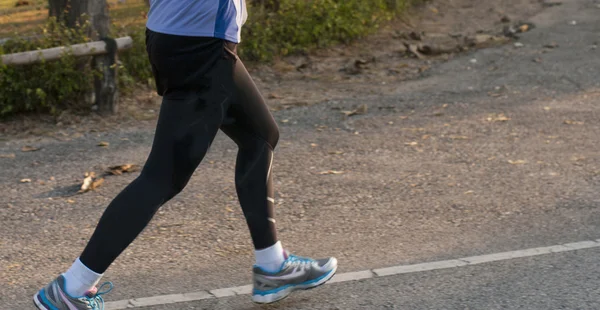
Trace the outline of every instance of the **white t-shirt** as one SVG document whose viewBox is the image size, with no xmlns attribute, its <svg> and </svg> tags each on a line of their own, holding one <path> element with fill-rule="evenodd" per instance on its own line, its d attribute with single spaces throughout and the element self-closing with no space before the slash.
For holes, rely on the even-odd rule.
<svg viewBox="0 0 600 310">
<path fill-rule="evenodd" d="M 150 0 L 150 10 L 148 14 L 147 28 L 156 32 L 167 34 L 186 36 L 209 37 L 214 37 L 224 39 L 236 43 L 241 42 L 241 29 L 247 18 L 247 12 L 245 0 Z"/>
</svg>

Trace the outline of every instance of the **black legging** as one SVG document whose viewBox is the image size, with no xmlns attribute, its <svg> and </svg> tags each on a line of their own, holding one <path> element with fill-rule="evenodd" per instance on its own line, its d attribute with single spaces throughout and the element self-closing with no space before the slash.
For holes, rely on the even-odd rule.
<svg viewBox="0 0 600 310">
<path fill-rule="evenodd" d="M 104 213 L 95 231 L 80 258 L 85 265 L 97 273 L 104 273 L 110 265 L 147 225 L 160 207 L 183 190 L 193 173 L 204 157 L 219 129 L 228 135 L 239 147 L 236 165 L 236 190 L 256 249 L 263 249 L 276 243 L 276 237 L 273 210 L 273 192 L 271 170 L 273 151 L 278 141 L 279 132 L 276 124 L 262 97 L 243 64 L 235 53 L 235 45 L 218 39 L 180 37 L 148 32 L 148 50 L 156 79 L 159 93 L 163 99 L 151 153 L 139 177 L 130 184 L 113 200 Z"/>
</svg>

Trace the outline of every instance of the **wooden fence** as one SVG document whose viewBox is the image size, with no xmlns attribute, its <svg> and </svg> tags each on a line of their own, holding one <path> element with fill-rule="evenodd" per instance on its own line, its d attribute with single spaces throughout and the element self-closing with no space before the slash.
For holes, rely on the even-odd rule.
<svg viewBox="0 0 600 310">
<path fill-rule="evenodd" d="M 94 102 L 98 108 L 99 112 L 105 114 L 112 113 L 116 113 L 118 106 L 117 71 L 117 51 L 131 48 L 133 44 L 132 38 L 128 36 L 114 40 L 114 45 L 112 48 L 104 41 L 99 41 L 74 45 L 66 47 L 61 47 L 32 51 L 3 55 L 0 58 L 0 64 L 17 66 L 33 64 L 45 61 L 51 61 L 59 59 L 65 55 L 69 54 L 77 57 L 90 56 L 94 56 L 93 64 L 103 75 L 95 79 L 94 88 Z M 112 52 L 111 49 L 117 49 Z"/>
</svg>

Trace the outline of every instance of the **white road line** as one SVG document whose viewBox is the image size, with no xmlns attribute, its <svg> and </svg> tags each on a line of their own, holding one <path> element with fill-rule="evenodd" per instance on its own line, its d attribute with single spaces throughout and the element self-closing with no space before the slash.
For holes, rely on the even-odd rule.
<svg viewBox="0 0 600 310">
<path fill-rule="evenodd" d="M 395 275 L 451 268 L 455 268 L 485 263 L 501 261 L 534 256 L 573 251 L 600 247 L 600 239 L 551 246 L 504 252 L 486 255 L 474 256 L 450 260 L 431 262 L 409 265 L 403 265 L 384 268 L 337 274 L 329 283 L 338 283 Z M 201 291 L 181 294 L 163 295 L 110 302 L 107 302 L 105 306 L 107 310 L 114 310 L 135 308 L 201 300 L 227 297 L 251 294 L 252 289 L 251 285 L 218 289 L 207 291 Z"/>
</svg>

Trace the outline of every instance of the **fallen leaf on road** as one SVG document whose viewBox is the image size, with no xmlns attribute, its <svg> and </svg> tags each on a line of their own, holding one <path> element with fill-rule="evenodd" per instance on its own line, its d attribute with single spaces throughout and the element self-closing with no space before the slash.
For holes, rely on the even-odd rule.
<svg viewBox="0 0 600 310">
<path fill-rule="evenodd" d="M 67 202 L 73 204 L 71 203 L 75 203 L 75 200 L 71 199 L 68 199 Z"/>
<path fill-rule="evenodd" d="M 466 136 L 452 135 L 449 137 L 454 140 L 469 140 L 469 137 Z"/>
<path fill-rule="evenodd" d="M 11 153 L 12 154 L 0 154 L 0 158 L 14 158 L 16 157 L 15 154 Z"/>
<path fill-rule="evenodd" d="M 519 24 L 512 26 L 506 26 L 503 31 L 504 35 L 508 37 L 516 37 L 516 34 L 526 32 L 536 27 L 535 26 L 535 25 L 531 23 L 519 23 Z"/>
<path fill-rule="evenodd" d="M 104 183 L 104 178 L 99 178 L 101 179 L 97 179 L 93 181 L 91 185 L 90 190 L 94 190 L 99 187 Z"/>
<path fill-rule="evenodd" d="M 406 143 L 405 144 L 405 145 L 410 146 L 414 146 L 418 145 L 418 142 L 408 142 Z"/>
<path fill-rule="evenodd" d="M 345 153 L 342 151 L 330 151 L 329 154 L 334 155 L 339 155 Z"/>
<path fill-rule="evenodd" d="M 468 190 L 470 191 L 467 191 L 463 194 L 468 194 L 466 195 L 470 194 L 474 194 L 474 191 L 472 190 Z"/>
<path fill-rule="evenodd" d="M 103 141 L 102 141 L 98 143 L 97 146 L 104 147 L 108 147 L 110 145 L 109 142 Z"/>
<path fill-rule="evenodd" d="M 499 114 L 493 114 L 489 116 L 488 115 L 487 121 L 492 122 L 505 122 L 511 120 L 505 114 L 501 113 Z"/>
<path fill-rule="evenodd" d="M 21 149 L 22 152 L 32 152 L 40 150 L 41 149 L 36 147 L 30 146 L 23 146 Z"/>
<path fill-rule="evenodd" d="M 551 0 L 545 0 L 541 2 L 544 7 L 548 7 L 559 6 L 563 4 L 561 1 Z"/>
<path fill-rule="evenodd" d="M 317 147 L 318 145 L 319 144 L 311 143 L 310 146 L 313 147 Z"/>
<path fill-rule="evenodd" d="M 31 183 L 32 181 L 31 179 L 25 178 L 26 179 L 22 179 L 21 178 L 20 183 Z"/>
<path fill-rule="evenodd" d="M 268 98 L 271 99 L 279 99 L 283 98 L 279 95 L 274 93 L 270 93 L 272 94 L 269 94 Z"/>
<path fill-rule="evenodd" d="M 509 163 L 515 165 L 520 165 L 528 163 L 524 160 L 508 160 Z"/>
<path fill-rule="evenodd" d="M 544 107 L 545 112 L 546 111 L 550 111 L 552 109 L 549 107 Z"/>
<path fill-rule="evenodd" d="M 108 174 L 117 175 L 122 175 L 123 173 L 127 173 L 134 172 L 139 170 L 139 166 L 138 165 L 130 164 L 124 164 L 126 165 L 113 166 L 108 168 L 107 172 Z"/>
<path fill-rule="evenodd" d="M 566 120 L 565 119 L 564 124 L 571 125 L 582 125 L 585 123 L 581 121 L 567 120 Z"/>
<path fill-rule="evenodd" d="M 359 115 L 366 114 L 368 110 L 368 108 L 366 104 L 363 104 L 356 109 L 352 111 L 342 111 L 342 113 L 346 115 L 348 117 L 356 115 Z"/>
<path fill-rule="evenodd" d="M 345 173 L 343 172 L 345 171 L 328 170 L 327 171 L 323 171 L 318 174 L 323 175 L 337 175 Z"/>
<path fill-rule="evenodd" d="M 94 172 L 90 172 L 85 174 L 85 179 L 84 177 L 83 183 L 81 187 L 79 192 L 82 193 L 86 192 L 90 190 L 95 177 L 95 173 Z"/>
</svg>

